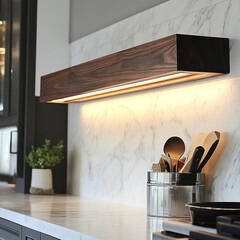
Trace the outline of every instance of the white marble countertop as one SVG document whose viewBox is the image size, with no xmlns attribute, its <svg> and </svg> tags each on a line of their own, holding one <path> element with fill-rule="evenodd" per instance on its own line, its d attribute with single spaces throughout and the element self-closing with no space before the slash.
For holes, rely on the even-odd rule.
<svg viewBox="0 0 240 240">
<path fill-rule="evenodd" d="M 103 201 L 88 199 L 67 195 L 40 195 L 20 194 L 15 192 L 13 187 L 0 184 L 0 217 L 16 223 L 44 233 L 60 239 L 69 240 L 91 240 L 95 239 L 108 240 L 150 240 L 153 232 L 161 230 L 162 219 L 152 218 L 148 217 L 145 209 L 132 206 Z"/>
</svg>

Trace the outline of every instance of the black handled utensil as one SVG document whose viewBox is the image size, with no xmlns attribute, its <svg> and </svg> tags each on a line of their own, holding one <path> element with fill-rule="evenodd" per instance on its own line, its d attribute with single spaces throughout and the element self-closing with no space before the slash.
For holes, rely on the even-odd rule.
<svg viewBox="0 0 240 240">
<path fill-rule="evenodd" d="M 199 147 L 196 147 L 192 157 L 189 171 L 191 173 L 196 173 L 198 169 L 199 164 L 204 153 L 204 148 L 201 146 L 197 146 Z"/>
<path fill-rule="evenodd" d="M 202 146 L 204 147 L 205 151 L 202 158 L 197 171 L 198 173 L 202 171 L 203 168 L 206 164 L 212 155 L 218 144 L 220 137 L 220 132 L 214 131 L 212 132 L 210 132 L 205 139 Z"/>
<path fill-rule="evenodd" d="M 207 153 L 205 157 L 201 162 L 197 170 L 198 174 L 199 173 L 201 172 L 203 168 L 206 164 L 212 155 L 216 148 L 219 142 L 218 138 L 212 145 Z"/>
</svg>

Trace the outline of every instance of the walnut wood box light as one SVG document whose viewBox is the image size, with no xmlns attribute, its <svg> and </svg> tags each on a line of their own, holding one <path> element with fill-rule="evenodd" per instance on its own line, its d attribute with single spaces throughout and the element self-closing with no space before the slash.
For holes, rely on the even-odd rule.
<svg viewBox="0 0 240 240">
<path fill-rule="evenodd" d="M 129 92 L 140 90 L 187 81 L 210 77 L 222 74 L 226 74 L 230 72 L 229 55 L 229 39 L 224 38 L 197 36 L 177 34 L 147 43 L 115 53 L 50 74 L 41 77 L 41 87 L 40 102 L 46 102 L 61 103 L 76 102 Z"/>
</svg>

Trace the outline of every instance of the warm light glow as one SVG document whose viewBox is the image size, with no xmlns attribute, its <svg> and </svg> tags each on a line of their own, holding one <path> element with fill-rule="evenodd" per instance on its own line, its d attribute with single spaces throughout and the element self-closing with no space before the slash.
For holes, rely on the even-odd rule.
<svg viewBox="0 0 240 240">
<path fill-rule="evenodd" d="M 0 25 L 4 24 L 3 23 L 3 21 L 0 21 Z"/>
<path fill-rule="evenodd" d="M 0 46 L 0 54 L 3 55 L 4 55 L 6 51 L 5 48 L 1 48 Z"/>
<path fill-rule="evenodd" d="M 193 75 L 190 73 L 181 72 L 182 73 L 177 73 L 166 76 L 164 76 L 157 78 L 143 81 L 129 84 L 113 87 L 105 89 L 97 90 L 95 91 L 82 94 L 64 98 L 53 100 L 49 102 L 53 103 L 70 102 L 76 100 L 76 99 L 80 100 L 84 98 L 92 97 L 98 95 L 100 95 L 108 93 L 115 92 L 119 91 L 133 88 L 142 86 L 156 83 L 173 79 L 181 78 L 184 77 Z"/>
</svg>

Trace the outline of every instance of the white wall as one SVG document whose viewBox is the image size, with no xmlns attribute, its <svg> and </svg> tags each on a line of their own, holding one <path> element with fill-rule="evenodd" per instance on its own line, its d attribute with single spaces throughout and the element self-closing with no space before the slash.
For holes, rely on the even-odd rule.
<svg viewBox="0 0 240 240">
<path fill-rule="evenodd" d="M 60 70 L 69 66 L 69 22 L 70 4 L 70 0 L 38 0 L 37 23 L 37 41 L 36 64 L 36 78 L 35 95 L 40 97 L 40 77 L 46 74 Z"/>
<path fill-rule="evenodd" d="M 68 191 L 73 194 L 142 206 L 146 206 L 146 173 L 151 169 L 152 163 L 157 162 L 163 150 L 163 145 L 168 138 L 174 135 L 180 136 L 186 144 L 186 154 L 188 150 L 193 136 L 201 132 L 206 133 L 215 130 L 221 131 L 222 135 L 219 148 L 214 157 L 205 170 L 207 178 L 206 184 L 207 194 L 210 200 L 222 201 L 233 200 L 240 201 L 240 104 L 240 31 L 239 24 L 240 0 L 234 0 L 171 0 L 81 39 L 71 44 L 71 65 L 73 65 L 153 40 L 177 33 L 230 37 L 231 73 L 223 76 L 144 91 L 102 99 L 69 105 L 68 148 Z"/>
</svg>

